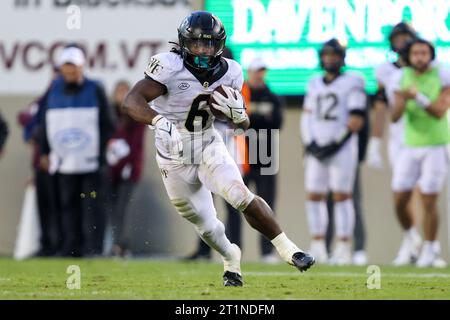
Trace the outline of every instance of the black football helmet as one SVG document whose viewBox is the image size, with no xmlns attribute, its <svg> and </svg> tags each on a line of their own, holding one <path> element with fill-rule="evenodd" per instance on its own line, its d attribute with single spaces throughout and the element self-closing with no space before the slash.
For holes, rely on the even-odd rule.
<svg viewBox="0 0 450 320">
<path fill-rule="evenodd" d="M 325 71 L 332 73 L 338 73 L 345 64 L 346 49 L 338 40 L 333 38 L 334 39 L 329 40 L 322 45 L 318 52 L 319 54 L 320 65 Z M 322 58 L 324 54 L 329 52 L 337 54 L 341 58 L 339 62 L 332 64 L 325 65 Z"/>
<path fill-rule="evenodd" d="M 200 71 L 204 71 L 214 69 L 218 64 L 225 46 L 226 36 L 225 28 L 219 18 L 209 12 L 201 11 L 192 12 L 192 13 L 183 20 L 178 30 L 178 38 L 182 56 L 185 63 L 190 66 Z"/>
<path fill-rule="evenodd" d="M 404 34 L 408 35 L 413 39 L 417 38 L 417 34 L 416 32 L 409 24 L 404 22 L 400 22 L 393 27 L 390 33 L 388 38 L 390 43 L 390 47 L 393 52 L 401 53 L 399 52 L 404 48 L 396 48 L 394 45 L 393 40 L 396 36 Z"/>
</svg>

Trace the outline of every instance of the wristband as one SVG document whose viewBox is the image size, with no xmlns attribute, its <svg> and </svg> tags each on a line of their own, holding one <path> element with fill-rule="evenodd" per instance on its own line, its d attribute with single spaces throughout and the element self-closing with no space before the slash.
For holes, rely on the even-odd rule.
<svg viewBox="0 0 450 320">
<path fill-rule="evenodd" d="M 431 105 L 431 101 L 428 97 L 421 93 L 418 93 L 415 98 L 416 103 L 421 107 L 421 108 L 426 109 Z"/>
</svg>

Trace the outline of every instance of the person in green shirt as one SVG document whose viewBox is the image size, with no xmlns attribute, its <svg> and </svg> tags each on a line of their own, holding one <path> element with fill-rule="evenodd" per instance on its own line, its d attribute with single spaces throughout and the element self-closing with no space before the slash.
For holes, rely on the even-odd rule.
<svg viewBox="0 0 450 320">
<path fill-rule="evenodd" d="M 394 173 L 393 182 L 396 209 L 400 211 L 406 210 L 414 188 L 418 185 L 425 214 L 424 221 L 424 242 L 419 256 L 415 264 L 419 267 L 443 267 L 447 264 L 440 256 L 440 245 L 437 239 L 438 223 L 437 199 L 444 185 L 448 168 L 448 157 L 446 147 L 450 140 L 449 127 L 446 115 L 450 100 L 450 71 L 434 62 L 435 54 L 434 46 L 428 41 L 419 38 L 411 41 L 405 50 L 405 56 L 408 66 L 402 69 L 395 80 L 396 85 L 394 104 L 391 115 L 393 123 L 404 117 L 404 138 L 406 146 L 398 155 L 399 167 Z"/>
</svg>

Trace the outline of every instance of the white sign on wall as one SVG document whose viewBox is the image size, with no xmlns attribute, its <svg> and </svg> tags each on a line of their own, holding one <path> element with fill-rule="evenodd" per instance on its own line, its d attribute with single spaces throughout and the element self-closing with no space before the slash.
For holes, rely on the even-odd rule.
<svg viewBox="0 0 450 320">
<path fill-rule="evenodd" d="M 92 78 L 101 80 L 110 91 L 118 80 L 124 79 L 133 83 L 143 78 L 143 73 L 151 55 L 159 52 L 169 50 L 171 46 L 167 41 L 177 41 L 177 28 L 182 20 L 190 11 L 190 0 L 6 0 L 0 2 L 0 94 L 38 94 L 43 92 L 49 83 L 53 63 L 57 63 L 60 52 L 67 43 L 78 42 L 85 50 L 87 54 L 86 74 Z"/>
</svg>

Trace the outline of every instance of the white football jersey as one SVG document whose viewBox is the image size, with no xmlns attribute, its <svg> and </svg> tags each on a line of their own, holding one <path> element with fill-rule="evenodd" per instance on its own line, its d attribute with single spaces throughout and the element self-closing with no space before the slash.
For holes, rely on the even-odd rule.
<svg viewBox="0 0 450 320">
<path fill-rule="evenodd" d="M 311 132 L 311 138 L 319 145 L 325 145 L 330 143 L 335 140 L 337 135 L 346 127 L 351 111 L 365 111 L 366 107 L 366 98 L 364 81 L 362 77 L 353 73 L 345 72 L 330 83 L 326 84 L 323 77 L 319 76 L 311 79 L 308 85 L 304 106 L 305 111 L 310 112 L 312 117 Z"/>
<path fill-rule="evenodd" d="M 241 91 L 243 84 L 243 75 L 241 66 L 235 60 L 223 58 L 225 63 L 226 67 L 211 77 L 214 82 L 210 83 L 206 81 L 200 82 L 184 65 L 182 57 L 179 54 L 172 52 L 158 54 L 152 57 L 148 66 L 145 71 L 146 76 L 164 85 L 167 89 L 167 93 L 159 97 L 150 103 L 150 107 L 175 124 L 183 139 L 183 150 L 191 150 L 196 153 L 201 151 L 202 148 L 195 147 L 194 151 L 192 145 L 195 140 L 203 139 L 205 131 L 213 129 L 213 122 L 215 118 L 211 113 L 208 101 L 214 89 L 221 85 L 228 86 Z M 160 143 L 161 139 L 156 136 L 156 145 L 160 154 L 169 158 L 169 154 Z"/>
<path fill-rule="evenodd" d="M 385 62 L 376 67 L 375 73 L 375 77 L 377 81 L 382 87 L 386 88 L 391 80 L 392 75 L 399 70 L 400 70 L 400 67 L 395 64 L 391 62 Z"/>
<path fill-rule="evenodd" d="M 402 68 L 395 64 L 391 62 L 386 62 L 381 64 L 376 68 L 375 72 L 375 76 L 378 84 L 384 88 L 387 101 L 387 105 L 390 110 L 393 106 L 394 102 L 394 96 L 398 86 L 397 83 L 401 76 L 402 72 Z M 398 121 L 389 123 L 389 156 L 391 164 L 393 164 L 397 154 L 400 149 L 404 146 L 403 131 L 403 118 Z"/>
</svg>

